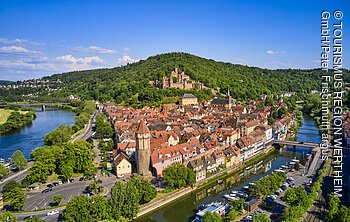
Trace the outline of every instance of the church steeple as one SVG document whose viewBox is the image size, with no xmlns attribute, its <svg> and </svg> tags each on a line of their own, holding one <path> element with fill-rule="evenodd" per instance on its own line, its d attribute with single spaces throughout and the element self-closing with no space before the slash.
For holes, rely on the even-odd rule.
<svg viewBox="0 0 350 222">
<path fill-rule="evenodd" d="M 230 94 L 229 88 L 228 88 L 226 97 L 227 99 L 227 105 L 229 110 L 231 110 L 232 106 L 233 105 L 234 105 L 233 99 L 232 98 Z"/>
</svg>

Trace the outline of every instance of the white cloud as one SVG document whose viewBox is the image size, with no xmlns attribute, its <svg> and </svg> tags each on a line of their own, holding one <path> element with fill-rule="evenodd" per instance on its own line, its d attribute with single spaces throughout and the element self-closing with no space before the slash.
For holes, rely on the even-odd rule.
<svg viewBox="0 0 350 222">
<path fill-rule="evenodd" d="M 0 47 L 0 53 L 25 53 L 29 52 L 26 48 L 19 46 L 11 45 L 13 46 L 6 46 Z"/>
<path fill-rule="evenodd" d="M 37 46 L 41 45 L 45 45 L 45 44 L 41 42 L 37 42 L 29 41 L 25 39 L 20 39 L 18 38 L 14 39 L 0 38 L 0 43 L 5 44 L 14 44 L 19 45 L 24 44 L 37 45 Z"/>
<path fill-rule="evenodd" d="M 131 49 L 127 47 L 124 47 L 123 50 L 125 52 L 129 52 Z"/>
<path fill-rule="evenodd" d="M 280 54 L 284 54 L 286 52 L 282 51 L 278 51 L 268 50 L 265 52 L 270 55 Z"/>
<path fill-rule="evenodd" d="M 8 60 L 0 60 L 0 67 L 5 68 L 12 68 L 18 70 L 32 70 L 51 71 L 58 71 L 57 67 L 53 64 L 48 62 L 44 63 L 32 63 L 28 61 L 21 59 L 19 60 L 12 61 Z"/>
<path fill-rule="evenodd" d="M 75 47 L 74 50 L 84 52 L 86 52 L 98 54 L 115 54 L 116 52 L 116 50 L 112 49 L 106 49 L 101 47 L 95 46 L 90 46 L 86 48 L 84 47 Z"/>
<path fill-rule="evenodd" d="M 127 55 L 124 55 L 118 59 L 118 63 L 124 65 L 124 64 L 136 62 L 137 60 L 132 59 L 131 57 Z"/>
<path fill-rule="evenodd" d="M 64 66 L 63 69 L 66 70 L 83 70 L 87 69 L 96 68 L 96 65 L 106 62 L 101 58 L 97 56 L 77 58 L 71 55 L 65 55 L 63 56 L 56 57 L 56 61 L 60 63 Z"/>
</svg>

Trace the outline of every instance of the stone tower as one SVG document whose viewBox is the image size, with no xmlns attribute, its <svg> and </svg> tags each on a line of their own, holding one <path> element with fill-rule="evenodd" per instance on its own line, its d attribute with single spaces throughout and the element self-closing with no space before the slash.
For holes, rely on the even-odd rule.
<svg viewBox="0 0 350 222">
<path fill-rule="evenodd" d="M 146 125 L 144 120 L 141 120 L 137 129 L 136 134 L 136 165 L 137 171 L 140 175 L 148 177 L 151 176 L 150 167 L 150 159 L 151 155 L 150 144 L 150 132 L 147 126 Z"/>
</svg>

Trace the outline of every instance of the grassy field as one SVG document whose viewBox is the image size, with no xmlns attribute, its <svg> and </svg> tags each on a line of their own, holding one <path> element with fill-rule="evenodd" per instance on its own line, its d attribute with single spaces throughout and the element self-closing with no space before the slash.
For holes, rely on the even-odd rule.
<svg viewBox="0 0 350 222">
<path fill-rule="evenodd" d="M 4 124 L 12 111 L 13 110 L 8 110 L 0 109 L 0 124 Z"/>
<path fill-rule="evenodd" d="M 7 120 L 7 119 L 13 110 L 10 110 L 0 109 L 0 124 L 4 124 Z M 22 114 L 25 114 L 29 111 L 18 111 Z"/>
</svg>

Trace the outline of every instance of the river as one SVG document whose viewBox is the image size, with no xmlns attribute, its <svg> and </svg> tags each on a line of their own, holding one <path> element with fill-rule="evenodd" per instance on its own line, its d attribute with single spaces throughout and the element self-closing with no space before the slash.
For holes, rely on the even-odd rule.
<svg viewBox="0 0 350 222">
<path fill-rule="evenodd" d="M 200 205 L 209 203 L 215 201 L 223 201 L 222 194 L 230 193 L 232 189 L 238 190 L 249 183 L 257 180 L 264 176 L 269 174 L 274 170 L 287 163 L 294 157 L 300 158 L 311 151 L 309 148 L 297 147 L 295 151 L 292 147 L 287 147 L 280 151 L 275 151 L 269 155 L 261 162 L 254 165 L 250 170 L 249 168 L 233 175 L 231 175 L 224 179 L 221 184 L 213 184 L 200 190 L 195 191 L 190 194 L 159 209 L 134 220 L 140 222 L 186 222 L 191 220 L 195 214 L 195 211 Z M 321 138 L 317 126 L 311 117 L 304 115 L 303 124 L 297 135 L 297 141 L 304 142 L 310 142 L 321 143 Z"/>
<path fill-rule="evenodd" d="M 28 158 L 32 150 L 36 148 L 44 145 L 43 139 L 45 135 L 56 128 L 62 124 L 66 124 L 73 125 L 75 113 L 70 111 L 65 110 L 53 109 L 47 109 L 46 111 L 36 110 L 36 117 L 31 124 L 24 127 L 9 134 L 5 135 L 0 135 L 0 158 L 7 159 L 12 155 L 12 153 L 18 149 L 22 151 L 25 157 Z"/>
</svg>

